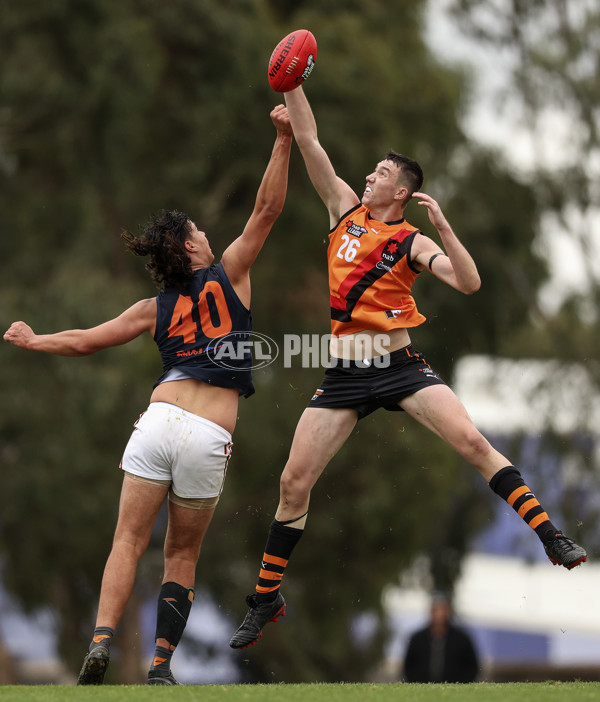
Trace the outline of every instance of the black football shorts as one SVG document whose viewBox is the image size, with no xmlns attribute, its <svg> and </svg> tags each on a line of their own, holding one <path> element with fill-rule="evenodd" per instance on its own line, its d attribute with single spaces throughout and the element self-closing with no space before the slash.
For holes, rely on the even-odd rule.
<svg viewBox="0 0 600 702">
<path fill-rule="evenodd" d="M 348 408 L 357 410 L 359 420 L 380 408 L 391 411 L 402 411 L 398 404 L 404 398 L 423 388 L 439 384 L 446 384 L 427 363 L 420 352 L 415 350 L 411 344 L 386 355 L 366 361 L 353 361 L 332 357 L 326 371 L 322 383 L 316 390 L 307 406 L 313 408 Z"/>
</svg>

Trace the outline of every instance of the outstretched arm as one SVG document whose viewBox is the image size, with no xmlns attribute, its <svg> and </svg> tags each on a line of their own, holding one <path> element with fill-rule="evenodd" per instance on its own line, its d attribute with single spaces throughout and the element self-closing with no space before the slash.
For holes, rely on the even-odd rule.
<svg viewBox="0 0 600 702">
<path fill-rule="evenodd" d="M 20 348 L 50 353 L 65 356 L 83 356 L 92 354 L 105 348 L 124 344 L 146 331 L 153 334 L 156 321 L 156 298 L 139 301 L 116 318 L 89 329 L 74 329 L 51 334 L 35 334 L 29 325 L 22 321 L 14 322 L 4 335 L 4 340 Z"/>
<path fill-rule="evenodd" d="M 429 219 L 437 230 L 442 241 L 444 251 L 432 240 L 425 236 L 418 236 L 415 240 L 412 253 L 412 260 L 422 267 L 430 270 L 434 275 L 454 288 L 466 294 L 471 294 L 479 290 L 481 283 L 475 262 L 464 246 L 457 237 L 443 214 L 439 204 L 430 196 L 421 192 L 414 192 L 413 197 L 418 199 L 418 204 L 427 208 Z"/>
<path fill-rule="evenodd" d="M 343 214 L 359 202 L 359 198 L 349 185 L 337 176 L 328 156 L 318 139 L 316 122 L 311 107 L 301 86 L 284 94 L 295 138 L 304 160 L 309 176 L 314 187 L 329 211 L 331 227 L 335 226 Z"/>
<path fill-rule="evenodd" d="M 293 136 L 286 107 L 279 105 L 271 111 L 271 118 L 277 130 L 277 134 L 272 153 L 257 194 L 254 209 L 242 233 L 225 251 L 222 258 L 222 263 L 233 286 L 243 303 L 248 307 L 250 302 L 250 287 L 249 272 L 271 229 L 283 208 L 287 191 L 289 160 Z"/>
</svg>

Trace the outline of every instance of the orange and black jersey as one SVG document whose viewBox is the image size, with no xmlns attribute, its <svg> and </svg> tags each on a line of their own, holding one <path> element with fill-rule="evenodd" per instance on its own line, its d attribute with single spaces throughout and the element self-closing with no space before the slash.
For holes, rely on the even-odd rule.
<svg viewBox="0 0 600 702">
<path fill-rule="evenodd" d="M 413 327 L 422 324 L 426 318 L 418 311 L 410 290 L 419 272 L 411 261 L 411 248 L 415 237 L 419 230 L 402 219 L 395 222 L 380 222 L 371 218 L 367 207 L 359 204 L 345 214 L 329 234 L 328 261 L 332 334 L 338 336 L 369 330 L 388 331 L 397 328 Z"/>
<path fill-rule="evenodd" d="M 238 389 L 246 398 L 254 392 L 251 373 L 252 357 L 248 342 L 252 328 L 252 313 L 244 306 L 235 292 L 221 263 L 195 271 L 185 290 L 180 287 L 170 287 L 160 292 L 157 298 L 157 318 L 154 339 L 158 346 L 163 362 L 163 373 L 154 387 L 162 382 L 169 371 L 179 368 L 186 376 L 221 387 Z"/>
</svg>

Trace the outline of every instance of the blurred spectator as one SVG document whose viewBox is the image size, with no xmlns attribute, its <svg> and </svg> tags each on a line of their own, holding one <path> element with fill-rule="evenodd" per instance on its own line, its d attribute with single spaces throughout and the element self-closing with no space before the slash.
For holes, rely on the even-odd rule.
<svg viewBox="0 0 600 702">
<path fill-rule="evenodd" d="M 452 613 L 450 599 L 445 594 L 436 594 L 432 599 L 429 624 L 424 628 L 415 632 L 409 640 L 404 666 L 404 677 L 407 682 L 427 683 L 432 682 L 467 683 L 472 682 L 476 679 L 478 671 L 478 657 L 470 636 L 462 629 L 451 622 Z"/>
</svg>

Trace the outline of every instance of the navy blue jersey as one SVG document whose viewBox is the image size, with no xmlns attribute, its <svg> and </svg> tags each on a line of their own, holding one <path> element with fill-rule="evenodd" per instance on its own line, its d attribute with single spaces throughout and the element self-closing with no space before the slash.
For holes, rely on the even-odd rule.
<svg viewBox="0 0 600 702">
<path fill-rule="evenodd" d="M 170 287 L 160 292 L 157 298 L 157 318 L 154 338 L 158 346 L 163 362 L 163 373 L 155 385 L 160 384 L 170 370 L 176 369 L 182 371 L 186 376 L 221 387 L 238 389 L 241 395 L 247 397 L 254 392 L 251 373 L 252 359 L 248 341 L 252 330 L 252 313 L 244 306 L 235 292 L 224 270 L 223 265 L 219 263 L 196 271 L 186 288 Z"/>
</svg>

